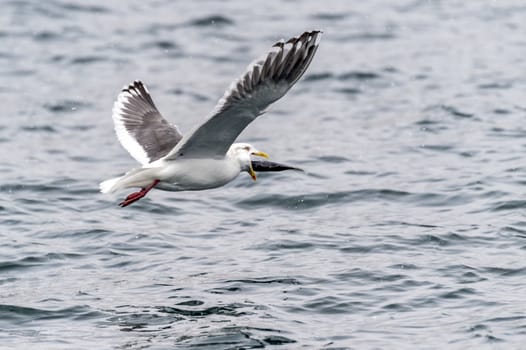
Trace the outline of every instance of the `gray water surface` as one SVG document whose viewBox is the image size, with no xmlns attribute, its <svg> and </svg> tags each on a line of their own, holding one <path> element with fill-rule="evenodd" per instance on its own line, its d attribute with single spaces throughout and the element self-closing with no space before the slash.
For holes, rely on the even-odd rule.
<svg viewBox="0 0 526 350">
<path fill-rule="evenodd" d="M 268 0 L 260 3 L 244 1 L 52 1 L 0 0 L 0 32 L 0 349 L 409 349 L 521 349 L 526 338 L 526 180 L 524 158 L 526 147 L 526 8 L 522 1 L 431 1 L 303 2 Z M 224 188 L 200 192 L 151 192 L 146 198 L 125 209 L 116 206 L 129 192 L 106 195 L 98 194 L 98 183 L 137 166 L 113 135 L 111 105 L 122 87 L 137 78 L 145 82 L 162 114 L 185 132 L 204 119 L 230 82 L 276 41 L 313 29 L 324 29 L 321 46 L 305 77 L 270 111 L 248 127 L 239 139 L 269 153 L 273 160 L 304 168 L 306 172 L 262 173 L 254 184 L 246 173 Z"/>
</svg>

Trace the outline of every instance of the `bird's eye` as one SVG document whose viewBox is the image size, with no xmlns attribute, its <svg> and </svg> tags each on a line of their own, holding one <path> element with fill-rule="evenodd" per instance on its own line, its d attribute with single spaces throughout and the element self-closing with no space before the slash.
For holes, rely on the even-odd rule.
<svg viewBox="0 0 526 350">
<path fill-rule="evenodd" d="M 246 147 L 245 145 L 244 150 L 249 151 L 250 149 L 247 145 Z"/>
</svg>

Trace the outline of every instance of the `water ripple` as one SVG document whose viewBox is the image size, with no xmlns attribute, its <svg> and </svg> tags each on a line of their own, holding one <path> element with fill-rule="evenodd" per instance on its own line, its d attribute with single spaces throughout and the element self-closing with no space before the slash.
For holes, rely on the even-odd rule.
<svg viewBox="0 0 526 350">
<path fill-rule="evenodd" d="M 188 23 L 193 26 L 201 27 L 212 26 L 216 27 L 218 26 L 222 26 L 233 25 L 234 21 L 227 17 L 220 15 L 212 15 L 210 16 L 204 17 L 192 20 L 192 21 Z"/>
<path fill-rule="evenodd" d="M 0 194 L 0 315 L 0 347 L 12 349 L 92 349 L 102 347 L 120 349 L 234 349 L 257 348 L 358 349 L 421 348 L 522 348 L 526 334 L 524 292 L 526 240 L 524 154 L 526 150 L 521 72 L 526 71 L 522 18 L 526 8 L 503 2 L 460 2 L 414 1 L 395 5 L 387 1 L 321 4 L 286 1 L 201 3 L 166 1 L 95 2 L 10 0 L 2 2 L 0 69 L 3 118 L 0 123 Z M 153 97 L 163 115 L 186 134 L 206 115 L 235 76 L 278 38 L 297 34 L 311 25 L 325 30 L 321 45 L 303 80 L 239 137 L 285 161 L 306 168 L 306 173 L 265 174 L 254 186 L 246 174 L 224 188 L 200 192 L 169 193 L 156 191 L 132 206 L 122 209 L 115 204 L 129 192 L 101 195 L 96 186 L 104 177 L 138 166 L 115 139 L 110 108 L 121 86 L 137 78 L 157 87 Z"/>
<path fill-rule="evenodd" d="M 29 323 L 37 321 L 41 321 L 57 319 L 67 319 L 72 321 L 79 320 L 84 320 L 94 318 L 98 318 L 104 315 L 102 312 L 94 311 L 88 307 L 83 305 L 54 310 L 50 310 L 12 305 L 0 304 L 0 311 L 2 314 L 2 323 L 4 327 L 12 325 L 16 325 L 18 326 L 25 323 Z"/>
</svg>

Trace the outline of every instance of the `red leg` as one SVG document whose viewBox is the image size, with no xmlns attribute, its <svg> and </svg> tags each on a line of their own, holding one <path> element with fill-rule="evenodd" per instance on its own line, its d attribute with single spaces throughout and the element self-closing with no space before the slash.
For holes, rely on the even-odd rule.
<svg viewBox="0 0 526 350">
<path fill-rule="evenodd" d="M 120 205 L 118 206 L 125 207 L 131 204 L 145 196 L 148 192 L 156 186 L 160 181 L 161 180 L 155 179 L 149 186 L 145 188 L 142 188 L 140 191 L 132 193 L 125 198 L 125 200 L 118 204 Z"/>
</svg>

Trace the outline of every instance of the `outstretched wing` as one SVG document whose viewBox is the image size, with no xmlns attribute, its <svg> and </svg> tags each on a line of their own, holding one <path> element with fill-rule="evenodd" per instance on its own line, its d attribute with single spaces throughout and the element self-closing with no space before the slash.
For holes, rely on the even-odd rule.
<svg viewBox="0 0 526 350">
<path fill-rule="evenodd" d="M 182 139 L 182 135 L 179 131 L 176 126 L 169 124 L 162 116 L 157 109 L 145 85 L 139 81 L 135 81 L 123 89 L 114 104 L 112 117 L 114 122 L 115 131 L 119 140 L 122 145 L 130 154 L 134 158 L 143 165 L 150 163 L 167 155 L 176 145 Z"/>
<path fill-rule="evenodd" d="M 309 65 L 318 47 L 321 31 L 311 31 L 290 39 L 286 42 L 282 40 L 276 43 L 266 55 L 250 64 L 244 74 L 237 80 L 232 83 L 205 122 L 185 137 L 165 158 L 169 160 L 182 157 L 195 158 L 211 158 L 224 156 L 231 145 L 242 131 L 258 116 L 262 114 L 269 105 L 284 96 L 287 92 L 303 74 Z"/>
</svg>

